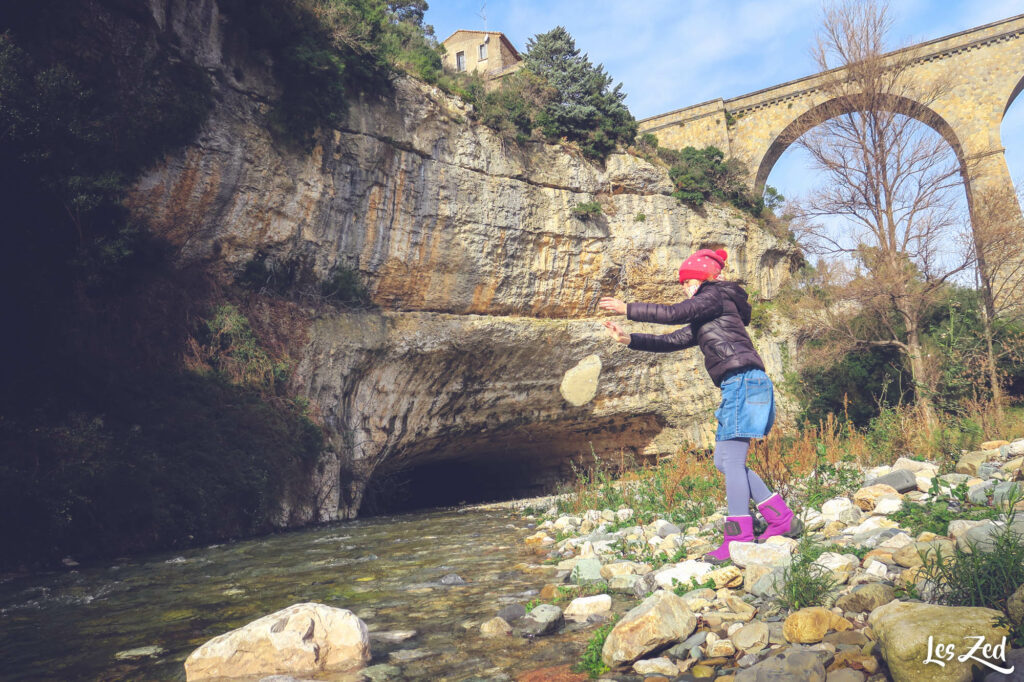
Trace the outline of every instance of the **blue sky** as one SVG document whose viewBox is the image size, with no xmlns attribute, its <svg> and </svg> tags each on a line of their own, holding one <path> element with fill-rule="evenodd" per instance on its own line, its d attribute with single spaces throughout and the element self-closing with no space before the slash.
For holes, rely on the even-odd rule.
<svg viewBox="0 0 1024 682">
<path fill-rule="evenodd" d="M 524 50 L 530 36 L 564 25 L 593 63 L 601 63 L 616 82 L 622 81 L 631 112 L 639 119 L 720 97 L 730 98 L 816 72 L 810 50 L 820 19 L 821 0 L 637 0 L 630 2 L 603 0 L 508 0 L 488 0 L 485 9 L 488 30 L 503 31 L 518 49 Z M 892 48 L 931 39 L 1024 13 L 1024 0 L 897 0 L 890 7 L 895 26 L 890 37 Z M 434 0 L 424 22 L 433 25 L 440 41 L 459 28 L 484 29 L 484 20 L 479 16 L 484 0 Z M 1002 126 L 1002 136 L 1010 171 L 1020 187 L 1024 180 L 1024 97 L 1020 97 L 1007 113 Z M 812 176 L 806 159 L 792 147 L 780 160 L 767 181 L 789 197 L 805 191 Z"/>
</svg>

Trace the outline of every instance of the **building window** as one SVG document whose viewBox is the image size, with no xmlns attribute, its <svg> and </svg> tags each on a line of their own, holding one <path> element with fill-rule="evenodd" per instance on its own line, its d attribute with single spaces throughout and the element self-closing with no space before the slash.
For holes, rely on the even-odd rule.
<svg viewBox="0 0 1024 682">
<path fill-rule="evenodd" d="M 456 55 L 456 67 L 457 71 L 461 72 L 466 70 L 465 56 L 465 52 L 457 52 Z"/>
<path fill-rule="evenodd" d="M 482 61 L 487 59 L 487 43 L 482 43 L 479 47 L 479 60 Z"/>
</svg>

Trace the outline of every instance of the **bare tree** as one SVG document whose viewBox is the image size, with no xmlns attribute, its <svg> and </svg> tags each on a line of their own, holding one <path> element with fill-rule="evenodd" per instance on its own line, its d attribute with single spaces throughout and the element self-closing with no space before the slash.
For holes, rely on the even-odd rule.
<svg viewBox="0 0 1024 682">
<path fill-rule="evenodd" d="M 939 300 L 946 283 L 970 266 L 969 224 L 956 199 L 964 197 L 963 167 L 950 145 L 930 128 L 929 106 L 945 89 L 941 83 L 922 84 L 912 76 L 910 55 L 902 52 L 885 56 L 884 39 L 891 25 L 885 4 L 872 1 L 850 0 L 826 7 L 814 56 L 824 75 L 825 103 L 815 111 L 811 129 L 793 142 L 808 153 L 823 183 L 797 204 L 796 234 L 806 249 L 832 262 L 825 294 L 807 299 L 807 311 L 818 330 L 842 339 L 848 347 L 885 346 L 897 348 L 907 363 L 916 386 L 915 397 L 929 423 L 935 420 L 930 388 L 935 385 L 922 351 L 921 328 L 927 309 Z"/>
<path fill-rule="evenodd" d="M 986 195 L 984 203 L 990 210 L 975 226 L 973 233 L 977 260 L 975 270 L 976 284 L 982 296 L 982 319 L 986 348 L 986 367 L 992 396 L 998 415 L 1002 416 L 1003 391 L 998 369 L 998 362 L 1007 357 L 1019 358 L 1021 352 L 1019 339 L 1011 332 L 1013 338 L 999 339 L 1004 342 L 996 344 L 997 328 L 1012 330 L 1024 320 L 1024 257 L 1024 225 L 1020 224 L 1020 211 L 1021 197 L 1017 194 Z"/>
</svg>

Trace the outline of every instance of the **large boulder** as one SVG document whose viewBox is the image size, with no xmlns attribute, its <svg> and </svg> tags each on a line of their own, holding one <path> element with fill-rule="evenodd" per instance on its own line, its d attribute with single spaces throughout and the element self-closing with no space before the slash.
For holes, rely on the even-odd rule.
<svg viewBox="0 0 1024 682">
<path fill-rule="evenodd" d="M 550 634 L 558 630 L 564 623 L 562 611 L 558 606 L 547 604 L 541 604 L 536 606 L 516 623 L 516 628 L 523 636 L 540 636 Z"/>
<path fill-rule="evenodd" d="M 363 667 L 371 659 L 369 634 L 365 624 L 350 611 L 315 603 L 299 603 L 276 612 L 208 641 L 190 654 L 184 664 L 187 682 L 212 679 L 281 674 L 309 674 L 332 671 L 343 671 Z"/>
<path fill-rule="evenodd" d="M 730 558 L 735 565 L 743 567 L 753 564 L 758 564 L 775 567 L 790 565 L 792 552 L 788 545 L 770 543 L 760 544 L 754 542 L 742 542 L 734 541 L 729 544 Z"/>
<path fill-rule="evenodd" d="M 630 663 L 651 652 L 688 637 L 696 629 L 697 618 L 685 605 L 682 599 L 670 591 L 659 591 L 625 614 L 613 628 L 605 641 L 602 652 L 602 661 L 611 668 Z"/>
<path fill-rule="evenodd" d="M 979 465 L 991 460 L 998 459 L 1000 454 L 998 450 L 983 450 L 968 453 L 963 455 L 957 463 L 955 469 L 956 473 L 972 475 L 976 475 Z"/>
<path fill-rule="evenodd" d="M 869 617 L 869 624 L 877 639 L 879 650 L 886 663 L 895 682 L 915 682 L 922 680 L 941 682 L 966 682 L 972 679 L 972 667 L 980 665 L 968 659 L 960 660 L 976 642 L 976 637 L 984 637 L 986 643 L 993 646 L 1000 645 L 1007 634 L 1007 628 L 993 625 L 1001 613 L 992 609 L 977 607 L 953 607 L 930 604 L 893 601 L 872 611 Z M 950 660 L 943 659 L 944 666 L 928 662 L 930 641 L 932 648 L 932 659 L 937 658 L 936 645 L 952 646 L 955 654 Z M 980 651 L 974 655 L 980 657 Z"/>
</svg>

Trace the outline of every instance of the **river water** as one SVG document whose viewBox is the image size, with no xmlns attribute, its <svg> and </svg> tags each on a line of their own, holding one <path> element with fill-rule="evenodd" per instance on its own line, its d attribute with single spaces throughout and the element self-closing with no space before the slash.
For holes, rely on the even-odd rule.
<svg viewBox="0 0 1024 682">
<path fill-rule="evenodd" d="M 473 509 L 436 511 L 352 521 L 200 549 L 136 557 L 61 573 L 12 578 L 0 582 L 0 680 L 184 680 L 183 661 L 192 650 L 211 638 L 294 603 L 311 601 L 353 610 L 371 630 L 373 664 L 400 661 L 402 679 L 425 680 L 487 679 L 577 660 L 588 634 L 571 629 L 555 637 L 483 639 L 477 626 L 506 604 L 531 600 L 545 581 L 542 577 L 513 570 L 515 563 L 538 559 L 525 554 L 522 539 L 530 533 L 527 522 L 508 509 Z M 160 654 L 119 660 L 117 653 L 148 646 L 160 647 Z M 454 572 L 465 584 L 444 585 L 440 579 Z M 403 641 L 387 632 L 415 630 L 415 635 Z"/>
</svg>

